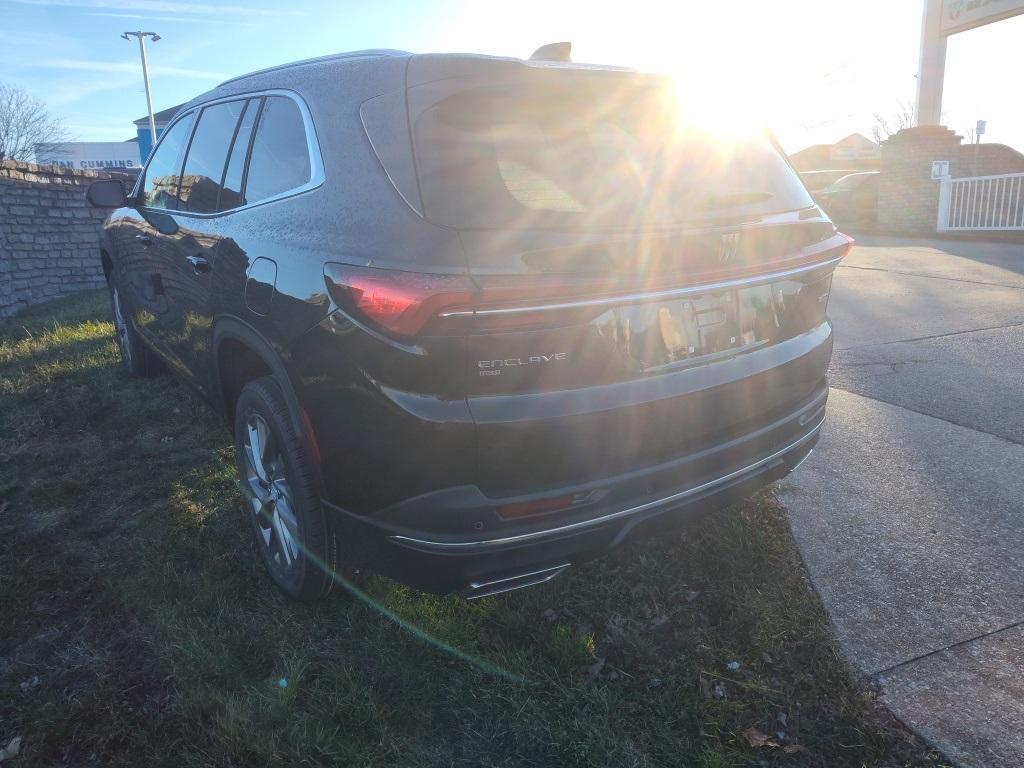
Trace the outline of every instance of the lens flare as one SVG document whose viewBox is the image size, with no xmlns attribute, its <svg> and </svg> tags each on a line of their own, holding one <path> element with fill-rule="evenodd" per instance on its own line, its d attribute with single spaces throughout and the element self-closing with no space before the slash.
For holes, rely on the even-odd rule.
<svg viewBox="0 0 1024 768">
<path fill-rule="evenodd" d="M 696 130 L 725 141 L 752 137 L 766 128 L 764 99 L 745 83 L 726 83 L 733 78 L 722 77 L 714 78 L 697 77 L 680 73 L 670 73 L 669 98 L 674 99 L 678 131 Z"/>
</svg>

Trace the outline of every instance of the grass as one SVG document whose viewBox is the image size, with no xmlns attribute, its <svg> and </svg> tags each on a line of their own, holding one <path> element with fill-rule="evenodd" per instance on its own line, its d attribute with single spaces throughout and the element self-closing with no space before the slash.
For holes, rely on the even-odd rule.
<svg viewBox="0 0 1024 768">
<path fill-rule="evenodd" d="M 426 595 L 376 576 L 366 582 L 364 599 L 343 594 L 315 606 L 293 604 L 276 592 L 262 571 L 239 507 L 228 434 L 202 401 L 171 377 L 133 382 L 121 373 L 103 292 L 62 300 L 0 325 L 0 748 L 16 735 L 25 739 L 13 765 L 338 766 L 933 766 L 942 759 L 908 735 L 851 679 L 804 573 L 780 507 L 768 493 L 666 538 L 630 545 L 539 588 L 474 602 Z M 745 734 L 753 727 L 779 744 L 753 747 Z"/>
</svg>

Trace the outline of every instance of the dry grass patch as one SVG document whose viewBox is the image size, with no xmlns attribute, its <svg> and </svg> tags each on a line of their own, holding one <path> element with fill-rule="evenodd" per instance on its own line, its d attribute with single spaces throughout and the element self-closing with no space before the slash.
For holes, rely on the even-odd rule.
<svg viewBox="0 0 1024 768">
<path fill-rule="evenodd" d="M 172 378 L 128 381 L 118 367 L 105 294 L 93 293 L 44 307 L 0 327 L 0 743 L 22 735 L 22 754 L 13 765 L 194 766 L 329 765 L 378 766 L 739 766 L 747 765 L 934 766 L 941 760 L 884 717 L 870 694 L 855 686 L 838 655 L 824 614 L 805 578 L 782 511 L 769 493 L 660 540 L 626 547 L 543 587 L 471 603 L 419 593 L 382 578 L 370 578 L 357 595 L 342 595 L 315 607 L 283 600 L 261 571 L 239 506 L 228 434 L 202 403 Z"/>
</svg>

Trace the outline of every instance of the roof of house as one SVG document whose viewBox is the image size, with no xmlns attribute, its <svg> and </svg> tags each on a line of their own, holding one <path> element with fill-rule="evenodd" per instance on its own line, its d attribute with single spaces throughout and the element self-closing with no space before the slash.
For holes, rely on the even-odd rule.
<svg viewBox="0 0 1024 768">
<path fill-rule="evenodd" d="M 875 142 L 862 134 L 855 132 L 837 141 L 834 146 L 841 145 L 858 144 L 862 146 L 877 146 L 876 142 Z"/>
<path fill-rule="evenodd" d="M 158 125 L 165 124 L 172 118 L 183 105 L 179 104 L 160 111 L 154 114 L 154 120 Z M 133 121 L 135 125 L 142 127 L 147 125 L 150 117 L 147 115 Z"/>
<path fill-rule="evenodd" d="M 820 155 L 827 155 L 833 145 L 829 144 L 815 144 L 798 151 L 790 154 L 790 158 L 811 157 L 816 157 Z"/>
<path fill-rule="evenodd" d="M 814 158 L 827 156 L 830 151 L 833 147 L 855 145 L 878 147 L 875 142 L 859 133 L 853 133 L 831 144 L 825 143 L 815 144 L 790 154 L 790 159 L 807 158 Z"/>
</svg>

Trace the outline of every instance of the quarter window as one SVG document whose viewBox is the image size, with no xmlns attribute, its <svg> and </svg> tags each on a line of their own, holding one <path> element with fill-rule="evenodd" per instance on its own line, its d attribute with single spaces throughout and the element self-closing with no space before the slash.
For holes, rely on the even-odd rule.
<svg viewBox="0 0 1024 768">
<path fill-rule="evenodd" d="M 244 195 L 247 203 L 258 202 L 307 184 L 311 177 L 311 164 L 303 117 L 297 104 L 289 98 L 273 96 L 266 98 L 256 129 L 249 166 L 246 176 Z"/>
<path fill-rule="evenodd" d="M 168 129 L 155 151 L 147 167 L 143 191 L 143 205 L 149 208 L 175 210 L 179 209 L 178 186 L 182 155 L 194 119 L 193 115 L 188 115 L 175 123 Z"/>
<path fill-rule="evenodd" d="M 189 147 L 182 174 L 179 196 L 181 210 L 202 213 L 211 213 L 216 211 L 229 148 L 239 119 L 247 103 L 243 100 L 216 104 L 203 109 Z"/>
</svg>

